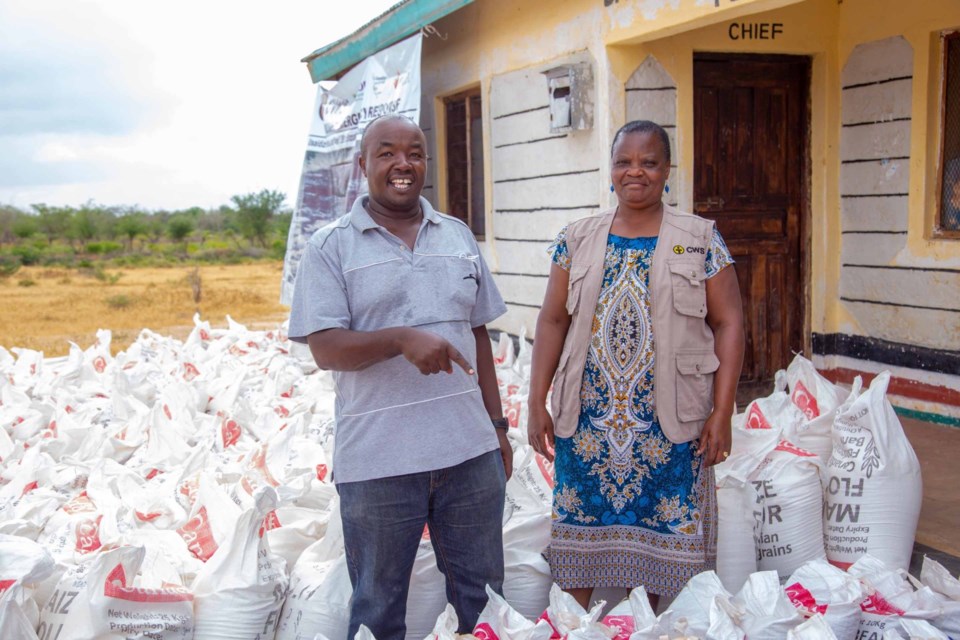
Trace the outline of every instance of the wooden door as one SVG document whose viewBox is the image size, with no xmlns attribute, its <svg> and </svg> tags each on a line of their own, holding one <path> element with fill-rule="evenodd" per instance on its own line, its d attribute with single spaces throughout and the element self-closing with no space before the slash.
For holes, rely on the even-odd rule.
<svg viewBox="0 0 960 640">
<path fill-rule="evenodd" d="M 694 61 L 695 212 L 715 220 L 734 258 L 744 306 L 746 350 L 738 400 L 742 402 L 770 392 L 775 371 L 788 365 L 794 353 L 803 352 L 803 331 L 806 294 L 803 272 L 804 220 L 806 208 L 809 59 L 795 56 L 696 54 Z"/>
</svg>

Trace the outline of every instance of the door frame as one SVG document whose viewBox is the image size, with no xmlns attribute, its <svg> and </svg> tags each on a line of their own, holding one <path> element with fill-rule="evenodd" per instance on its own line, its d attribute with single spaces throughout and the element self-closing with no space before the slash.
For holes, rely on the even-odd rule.
<svg viewBox="0 0 960 640">
<path fill-rule="evenodd" d="M 811 301 L 812 281 L 812 216 L 811 207 L 812 161 L 811 157 L 812 139 L 812 77 L 813 55 L 737 52 L 693 51 L 690 59 L 691 97 L 691 114 L 696 87 L 693 70 L 694 64 L 697 60 L 730 61 L 748 61 L 778 63 L 803 63 L 803 85 L 805 89 L 805 99 L 800 101 L 801 149 L 802 154 L 800 164 L 801 184 L 799 190 L 799 281 L 802 287 L 800 329 L 803 355 L 809 359 L 812 357 L 812 307 Z M 694 200 L 695 177 L 691 171 L 691 204 Z M 696 118 L 691 122 L 691 139 L 696 140 Z M 694 144 L 693 153 L 698 153 Z"/>
</svg>

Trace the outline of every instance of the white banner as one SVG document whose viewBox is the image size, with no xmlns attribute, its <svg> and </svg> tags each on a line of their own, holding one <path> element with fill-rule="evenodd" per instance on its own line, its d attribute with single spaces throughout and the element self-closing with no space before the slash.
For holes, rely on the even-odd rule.
<svg viewBox="0 0 960 640">
<path fill-rule="evenodd" d="M 401 114 L 419 123 L 420 101 L 420 64 L 422 36 L 418 33 L 367 58 L 344 76 L 332 87 L 327 83 L 319 84 L 307 143 L 296 206 L 289 231 L 283 274 L 280 304 L 291 305 L 297 266 L 306 243 L 314 232 L 349 211 L 357 197 L 366 192 L 366 184 L 358 165 L 361 133 L 371 121 L 382 115 Z"/>
</svg>

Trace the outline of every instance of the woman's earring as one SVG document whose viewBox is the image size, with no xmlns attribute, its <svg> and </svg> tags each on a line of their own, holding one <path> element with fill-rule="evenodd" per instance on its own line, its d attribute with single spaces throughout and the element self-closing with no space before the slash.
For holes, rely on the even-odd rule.
<svg viewBox="0 0 960 640">
<path fill-rule="evenodd" d="M 664 191 L 667 193 L 669 193 L 670 190 L 669 185 L 665 184 Z"/>
<path fill-rule="evenodd" d="M 613 192 L 615 191 L 614 185 L 611 184 L 610 187 L 610 191 Z"/>
</svg>

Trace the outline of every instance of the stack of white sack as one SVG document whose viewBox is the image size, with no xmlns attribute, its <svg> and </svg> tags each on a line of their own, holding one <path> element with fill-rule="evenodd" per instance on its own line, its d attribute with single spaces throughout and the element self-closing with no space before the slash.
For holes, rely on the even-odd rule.
<svg viewBox="0 0 960 640">
<path fill-rule="evenodd" d="M 921 501 L 921 485 L 918 461 L 885 394 L 890 373 L 881 373 L 864 393 L 858 377 L 849 392 L 823 378 L 809 361 L 798 355 L 787 370 L 778 372 L 774 393 L 750 403 L 744 412 L 734 417 L 731 456 L 716 468 L 719 514 L 717 571 L 727 589 L 738 590 L 748 575 L 755 570 L 776 570 L 783 581 L 803 563 L 824 558 L 844 569 L 867 552 L 905 569 L 909 562 Z"/>
<path fill-rule="evenodd" d="M 37 351 L 0 349 L 0 537 L 0 566 L 15 574 L 1 579 L 0 637 L 85 638 L 149 635 L 160 638 L 311 638 L 319 632 L 336 638 L 346 635 L 350 595 L 332 469 L 334 396 L 330 376 L 293 354 L 283 331 L 250 331 L 229 319 L 227 329 L 215 329 L 195 316 L 195 328 L 184 342 L 144 330 L 127 351 L 111 356 L 109 331 L 97 332 L 97 342 L 85 351 L 73 344 L 68 357 L 47 359 Z M 518 355 L 505 334 L 495 346 L 498 374 L 515 450 L 514 474 L 509 483 L 503 522 L 506 566 L 504 592 L 518 614 L 534 619 L 548 607 L 551 578 L 543 553 L 549 541 L 552 467 L 526 444 L 525 410 L 530 354 L 525 340 Z M 416 558 L 408 606 L 408 638 L 426 637 L 447 604 L 444 584 L 426 531 Z M 76 592 L 101 589 L 108 582 L 113 591 L 74 603 Z M 41 572 L 17 568 L 42 555 Z M 133 613 L 122 601 L 126 598 L 140 603 Z"/>
<path fill-rule="evenodd" d="M 939 565 L 927 559 L 922 576 L 931 584 L 916 583 L 916 589 L 900 576 L 904 573 L 885 566 L 877 559 L 867 555 L 851 569 L 860 575 L 845 572 L 820 559 L 803 564 L 790 578 L 791 584 L 783 588 L 775 571 L 753 572 L 735 596 L 725 589 L 715 572 L 697 574 L 658 617 L 651 608 L 645 590 L 640 586 L 604 616 L 605 602 L 599 602 L 586 611 L 570 596 L 555 586 L 551 589 L 549 606 L 535 624 L 511 608 L 508 602 L 493 594 L 473 633 L 477 638 L 503 640 L 541 638 L 543 624 L 549 625 L 549 638 L 631 640 L 783 640 L 891 640 L 957 637 L 960 580 L 952 577 Z"/>
<path fill-rule="evenodd" d="M 58 638 L 268 639 L 274 637 L 288 583 L 286 566 L 294 565 L 305 548 L 323 538 L 337 500 L 330 476 L 333 394 L 329 376 L 292 356 L 282 330 L 255 332 L 228 320 L 228 328 L 215 330 L 195 317 L 195 329 L 183 342 L 144 330 L 127 351 L 111 356 L 109 331 L 97 332 L 97 342 L 85 351 L 73 344 L 68 357 L 47 359 L 35 351 L 0 349 L 0 638 Z"/>
</svg>

